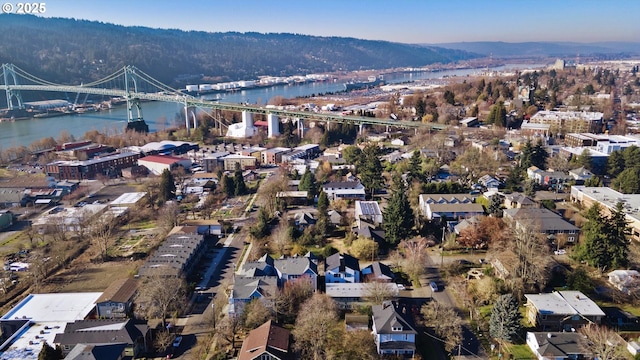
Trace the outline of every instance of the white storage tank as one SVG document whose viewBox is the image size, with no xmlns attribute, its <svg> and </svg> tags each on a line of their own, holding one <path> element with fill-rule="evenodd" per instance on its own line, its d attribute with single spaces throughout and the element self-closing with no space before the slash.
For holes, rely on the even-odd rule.
<svg viewBox="0 0 640 360">
<path fill-rule="evenodd" d="M 198 91 L 198 85 L 186 85 L 186 91 L 193 92 Z"/>
<path fill-rule="evenodd" d="M 202 91 L 208 91 L 212 89 L 212 85 L 210 84 L 200 84 L 199 86 L 199 90 Z"/>
</svg>

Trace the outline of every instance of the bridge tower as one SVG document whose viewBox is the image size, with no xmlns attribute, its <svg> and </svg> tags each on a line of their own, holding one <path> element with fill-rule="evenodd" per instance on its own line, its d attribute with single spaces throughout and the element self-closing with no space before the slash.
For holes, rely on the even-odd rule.
<svg viewBox="0 0 640 360">
<path fill-rule="evenodd" d="M 132 94 L 139 92 L 138 91 L 138 78 L 135 67 L 131 66 L 127 66 L 124 68 L 125 84 L 125 90 L 127 93 L 126 99 L 127 101 L 127 106 L 128 122 L 130 123 L 136 121 L 143 121 L 142 109 L 140 103 L 140 99 Z M 135 107 L 137 111 L 137 116 L 135 119 L 133 116 L 133 108 Z"/>
<path fill-rule="evenodd" d="M 11 90 L 11 85 L 18 85 L 17 79 L 13 64 L 2 64 L 2 70 L 4 77 L 4 83 L 6 87 L 7 106 L 9 110 L 24 109 L 25 107 L 20 92 L 15 90 Z M 14 96 L 17 102 L 17 105 L 15 105 L 13 100 Z M 14 82 L 10 83 L 10 78 Z"/>
</svg>

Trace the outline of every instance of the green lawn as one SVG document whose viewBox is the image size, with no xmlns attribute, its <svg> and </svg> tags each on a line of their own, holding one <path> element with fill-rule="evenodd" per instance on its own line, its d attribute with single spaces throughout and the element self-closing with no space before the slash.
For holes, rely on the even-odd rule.
<svg viewBox="0 0 640 360">
<path fill-rule="evenodd" d="M 619 308 L 624 311 L 628 312 L 635 316 L 640 316 L 640 307 L 634 307 L 633 305 L 624 303 L 623 304 L 619 304 L 610 302 L 600 301 L 596 301 L 597 305 L 601 307 L 615 307 Z"/>
<path fill-rule="evenodd" d="M 535 355 L 530 351 L 529 347 L 525 344 L 520 344 L 522 345 L 513 345 L 509 346 L 508 352 L 511 354 L 511 359 L 517 360 L 520 359 L 536 359 Z"/>
</svg>

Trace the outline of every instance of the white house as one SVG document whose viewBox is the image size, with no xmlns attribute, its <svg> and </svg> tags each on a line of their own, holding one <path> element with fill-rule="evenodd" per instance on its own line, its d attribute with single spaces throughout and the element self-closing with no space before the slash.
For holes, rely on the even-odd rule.
<svg viewBox="0 0 640 360">
<path fill-rule="evenodd" d="M 185 170 L 189 170 L 192 164 L 192 160 L 188 159 L 171 156 L 163 155 L 150 155 L 138 159 L 138 165 L 146 167 L 149 171 L 155 175 L 160 175 L 165 169 L 170 171 L 180 166 L 184 167 Z"/>
<path fill-rule="evenodd" d="M 355 200 L 365 200 L 365 187 L 359 182 L 355 182 L 349 181 L 347 182 L 330 182 L 323 185 L 322 186 L 323 191 L 327 194 L 328 198 L 332 200 L 342 199 Z"/>
<path fill-rule="evenodd" d="M 354 214 L 357 226 L 357 227 L 361 227 L 361 221 L 364 221 L 373 225 L 379 225 L 383 223 L 383 216 L 377 201 L 365 201 L 355 200 L 355 212 Z"/>
<path fill-rule="evenodd" d="M 449 219 L 468 218 L 484 214 L 484 208 L 479 204 L 475 203 L 476 196 L 468 194 L 420 194 L 419 201 L 421 215 L 426 217 L 429 220 L 445 218 Z"/>
</svg>

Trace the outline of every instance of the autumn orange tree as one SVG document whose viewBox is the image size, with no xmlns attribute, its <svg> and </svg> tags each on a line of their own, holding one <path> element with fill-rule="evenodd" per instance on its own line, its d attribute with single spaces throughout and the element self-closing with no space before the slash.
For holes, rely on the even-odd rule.
<svg viewBox="0 0 640 360">
<path fill-rule="evenodd" d="M 494 217 L 483 217 L 479 222 L 462 230 L 457 238 L 459 244 L 466 247 L 476 249 L 487 249 L 490 243 L 502 241 L 504 237 L 506 226 L 502 219 Z"/>
</svg>

